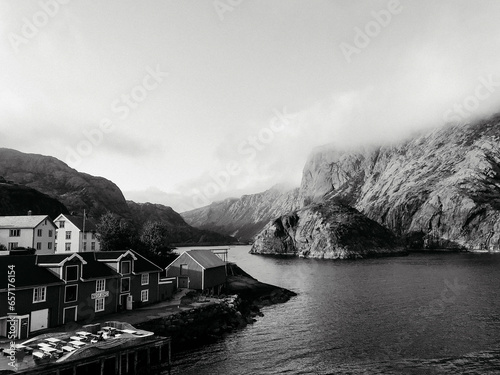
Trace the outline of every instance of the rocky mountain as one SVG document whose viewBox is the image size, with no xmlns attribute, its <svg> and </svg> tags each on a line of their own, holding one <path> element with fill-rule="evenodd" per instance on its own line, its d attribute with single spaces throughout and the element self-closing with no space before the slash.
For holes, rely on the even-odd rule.
<svg viewBox="0 0 500 375">
<path fill-rule="evenodd" d="M 213 203 L 211 205 L 181 213 L 181 216 L 191 225 L 197 228 L 211 230 L 238 238 L 241 241 L 249 241 L 272 219 L 298 208 L 299 204 L 299 190 L 295 189 L 286 191 L 281 186 L 276 186 L 266 191 L 261 193 L 250 195 L 245 195 L 238 199 L 233 198 Z"/>
<path fill-rule="evenodd" d="M 82 213 L 85 208 L 89 216 L 98 217 L 108 210 L 126 219 L 130 219 L 130 213 L 124 197 L 120 189 L 112 182 L 104 178 L 92 176 L 88 174 L 79 172 L 54 157 L 23 153 L 12 149 L 0 148 L 0 175 L 19 184 L 33 188 L 60 201 L 71 211 Z"/>
<path fill-rule="evenodd" d="M 0 175 L 14 184 L 25 185 L 24 189 L 19 187 L 16 195 L 9 186 L 0 191 L 0 202 L 5 202 L 0 208 L 8 212 L 24 213 L 31 209 L 34 213 L 38 213 L 38 207 L 52 216 L 51 212 L 56 212 L 56 216 L 62 212 L 72 212 L 83 213 L 84 208 L 90 217 L 98 218 L 104 213 L 109 211 L 133 224 L 138 232 L 146 221 L 161 221 L 167 226 L 172 242 L 201 243 L 223 243 L 234 242 L 236 239 L 205 230 L 199 230 L 188 225 L 179 214 L 169 207 L 150 204 L 138 204 L 131 201 L 127 202 L 117 185 L 107 179 L 79 172 L 54 157 L 23 153 L 12 149 L 0 148 Z M 40 200 L 40 207 L 33 204 L 38 196 Z M 50 198 L 52 203 L 46 205 Z M 25 203 L 17 199 L 25 199 Z"/>
<path fill-rule="evenodd" d="M 329 146 L 322 147 L 314 151 L 305 165 L 300 191 L 286 194 L 266 192 L 221 202 L 182 214 L 194 226 L 217 228 L 240 235 L 239 228 L 260 228 L 266 221 L 315 203 L 342 202 L 357 209 L 360 213 L 390 229 L 397 235 L 404 238 L 410 246 L 417 248 L 441 248 L 500 251 L 500 114 L 475 123 L 442 127 L 395 144 L 351 150 L 345 150 Z M 268 226 L 257 240 L 273 229 Z M 245 238 L 251 237 L 255 231 L 246 231 Z M 300 221 L 315 220 L 312 215 Z"/>
<path fill-rule="evenodd" d="M 194 228 L 186 223 L 179 213 L 175 211 L 170 207 L 159 204 L 145 203 L 138 203 L 131 201 L 127 201 L 134 222 L 137 228 L 141 228 L 144 223 L 148 221 L 155 221 L 163 223 L 166 227 L 167 231 L 167 237 L 170 244 L 204 244 L 208 245 L 213 244 L 223 244 L 236 243 L 236 238 L 210 231 Z"/>
<path fill-rule="evenodd" d="M 403 252 L 396 238 L 391 231 L 363 215 L 356 210 L 341 203 L 328 202 L 320 204 L 313 204 L 273 220 L 256 236 L 255 241 L 251 249 L 251 253 L 266 254 L 291 255 L 312 258 L 337 259 L 352 259 L 376 255 L 390 255 Z"/>
<path fill-rule="evenodd" d="M 340 199 L 356 208 L 368 217 L 393 230 L 397 234 L 417 240 L 417 246 L 500 251 L 500 114 L 489 119 L 468 125 L 447 126 L 398 144 L 352 152 L 343 152 L 330 148 L 319 149 L 311 156 L 304 170 L 300 196 L 301 203 L 305 205 L 314 202 Z"/>
<path fill-rule="evenodd" d="M 45 214 L 49 215 L 53 220 L 61 213 L 68 214 L 68 210 L 62 203 L 57 200 L 37 191 L 37 190 L 24 186 L 7 182 L 7 181 L 0 176 L 0 216 L 25 215 L 30 211 L 34 215 L 38 215 Z"/>
</svg>

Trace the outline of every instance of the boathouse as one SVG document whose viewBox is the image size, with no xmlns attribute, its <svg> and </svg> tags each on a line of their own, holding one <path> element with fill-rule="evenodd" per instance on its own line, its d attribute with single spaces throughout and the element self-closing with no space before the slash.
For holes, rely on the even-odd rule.
<svg viewBox="0 0 500 375">
<path fill-rule="evenodd" d="M 167 277 L 177 277 L 179 288 L 186 288 L 212 292 L 217 294 L 226 281 L 226 263 L 209 250 L 190 250 L 183 253 L 166 268 L 166 273 Z"/>
</svg>

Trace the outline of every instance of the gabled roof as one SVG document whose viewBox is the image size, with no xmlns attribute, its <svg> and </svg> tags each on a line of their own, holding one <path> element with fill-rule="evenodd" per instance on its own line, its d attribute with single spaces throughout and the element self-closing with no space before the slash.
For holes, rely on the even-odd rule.
<svg viewBox="0 0 500 375">
<path fill-rule="evenodd" d="M 87 262 L 77 253 L 68 253 L 66 254 L 54 254 L 38 255 L 37 264 L 41 266 L 59 266 L 57 267 L 63 266 L 65 262 L 69 261 L 75 258 L 79 259 L 84 265 Z"/>
<path fill-rule="evenodd" d="M 225 265 L 224 261 L 221 260 L 218 256 L 214 254 L 209 250 L 190 250 L 185 253 L 192 258 L 205 269 L 220 267 Z"/>
<path fill-rule="evenodd" d="M 134 266 L 134 272 L 136 273 L 151 272 L 159 271 L 163 271 L 163 269 L 136 252 L 133 252 L 136 254 L 137 258 L 135 261 Z"/>
<path fill-rule="evenodd" d="M 85 224 L 85 232 L 96 232 L 97 230 L 96 225 L 97 223 L 95 219 L 89 217 L 85 218 L 85 223 L 84 223 L 83 216 L 79 216 L 62 214 L 55 220 L 59 221 L 61 217 L 65 218 L 75 225 L 80 231 L 83 231 L 84 224 Z"/>
<path fill-rule="evenodd" d="M 0 228 L 18 229 L 34 228 L 40 224 L 40 223 L 46 219 L 50 222 L 52 222 L 48 215 L 26 215 L 24 216 L 0 216 Z"/>
<path fill-rule="evenodd" d="M 105 263 L 97 261 L 96 256 L 97 252 L 86 252 L 78 254 L 88 263 L 83 269 L 83 279 L 105 278 L 117 276 L 121 276 L 117 272 L 110 267 L 105 264 Z"/>
<path fill-rule="evenodd" d="M 32 286 L 42 286 L 50 284 L 59 284 L 64 283 L 59 278 L 47 269 L 43 267 L 39 267 L 36 263 L 36 255 L 13 255 L 9 256 L 0 256 L 0 275 L 4 275 L 6 277 L 0 277 L 0 289 L 6 289 L 8 285 L 8 280 L 7 276 L 9 270 L 8 266 L 13 264 L 16 276 L 15 284 L 16 288 L 20 288 Z"/>
<path fill-rule="evenodd" d="M 131 255 L 136 261 L 136 253 L 130 250 L 122 250 L 118 251 L 104 251 L 96 252 L 96 258 L 100 261 L 111 261 L 116 262 L 127 255 Z"/>
<path fill-rule="evenodd" d="M 131 255 L 134 260 L 134 273 L 152 272 L 164 270 L 138 253 L 132 250 L 123 250 L 121 251 L 105 251 L 95 252 L 96 259 L 101 262 L 117 262 L 127 255 Z"/>
</svg>

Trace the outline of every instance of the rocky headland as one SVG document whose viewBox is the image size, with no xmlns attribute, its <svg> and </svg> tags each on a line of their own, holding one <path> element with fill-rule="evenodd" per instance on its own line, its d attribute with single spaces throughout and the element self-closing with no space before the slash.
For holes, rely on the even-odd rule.
<svg viewBox="0 0 500 375">
<path fill-rule="evenodd" d="M 268 284 L 262 283 L 252 277 L 242 270 L 236 264 L 228 264 L 228 274 L 226 286 L 224 290 L 225 294 L 216 303 L 212 303 L 176 313 L 162 318 L 153 319 L 134 325 L 138 328 L 154 332 L 159 335 L 167 336 L 172 338 L 172 348 L 174 352 L 178 352 L 190 349 L 213 342 L 232 332 L 256 321 L 256 317 L 263 316 L 261 307 L 286 302 L 292 297 L 297 295 L 294 292 Z M 195 293 L 188 293 L 180 302 L 187 304 L 200 300 L 200 296 Z"/>
<path fill-rule="evenodd" d="M 262 232 L 258 234 L 251 249 L 251 253 L 258 254 L 289 255 L 311 258 L 334 259 L 354 259 L 372 256 L 405 254 L 405 252 L 397 238 L 391 231 L 360 213 L 355 209 L 339 202 L 329 202 L 320 204 L 314 204 L 280 217 L 269 223 Z"/>
</svg>

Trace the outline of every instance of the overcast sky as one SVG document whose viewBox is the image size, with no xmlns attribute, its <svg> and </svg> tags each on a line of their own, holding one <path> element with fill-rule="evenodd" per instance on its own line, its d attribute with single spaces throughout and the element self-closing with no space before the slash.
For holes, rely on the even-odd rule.
<svg viewBox="0 0 500 375">
<path fill-rule="evenodd" d="M 118 185 L 128 199 L 167 204 L 181 211 L 227 197 L 262 191 L 278 183 L 298 187 L 304 163 L 313 148 L 330 142 L 340 147 L 394 141 L 423 128 L 441 125 L 447 120 L 465 121 L 498 109 L 500 89 L 500 1 L 419 1 L 219 0 L 140 1 L 98 0 L 3 0 L 0 6 L 0 146 L 57 157 L 79 171 L 106 177 Z"/>
</svg>

